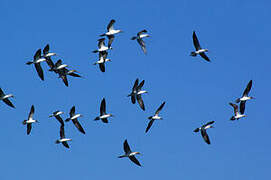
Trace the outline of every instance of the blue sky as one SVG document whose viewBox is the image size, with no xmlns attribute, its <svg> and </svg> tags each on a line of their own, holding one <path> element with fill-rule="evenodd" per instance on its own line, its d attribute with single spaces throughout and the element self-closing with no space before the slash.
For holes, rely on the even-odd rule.
<svg viewBox="0 0 271 180">
<path fill-rule="evenodd" d="M 140 0 L 132 2 L 124 1 L 40 1 L 14 1 L 0 0 L 1 36 L 0 46 L 2 63 L 0 85 L 5 93 L 12 93 L 16 96 L 12 101 L 17 109 L 13 109 L 0 102 L 2 127 L 0 132 L 1 146 L 0 180 L 35 179 L 43 180 L 63 178 L 67 180 L 78 179 L 157 179 L 225 179 L 240 180 L 269 179 L 271 155 L 269 104 L 265 97 L 270 91 L 270 35 L 271 27 L 270 22 L 270 1 L 144 1 Z M 36 50 L 43 47 L 49 42 L 52 51 L 59 54 L 54 61 L 60 58 L 72 68 L 76 69 L 85 77 L 81 79 L 69 77 L 70 88 L 65 87 L 61 80 L 53 73 L 49 72 L 46 63 L 42 64 L 45 75 L 45 82 L 40 80 L 33 66 L 28 66 L 24 63 L 31 60 Z M 101 73 L 97 67 L 92 65 L 97 59 L 97 55 L 90 52 L 97 48 L 98 35 L 105 32 L 107 24 L 112 19 L 116 20 L 115 28 L 123 29 L 124 33 L 118 34 L 113 43 L 113 50 L 108 53 L 113 62 L 106 63 L 106 73 Z M 54 143 L 59 137 L 59 125 L 57 120 L 47 118 L 52 111 L 61 110 L 65 112 L 63 118 L 67 117 L 70 109 L 74 104 L 77 112 L 84 115 L 79 120 L 86 131 L 86 135 L 81 135 L 71 123 L 66 124 L 66 136 L 73 139 L 68 149 Z M 234 112 L 228 103 L 239 97 L 250 79 L 254 80 L 251 95 L 257 99 L 247 103 L 246 110 L 248 117 L 234 122 L 228 120 Z M 130 91 L 136 78 L 146 81 L 144 87 L 150 93 L 143 96 L 146 108 L 145 113 L 136 105 L 131 104 L 130 99 L 126 97 Z M 206 62 L 199 57 L 189 57 L 190 52 L 194 50 L 192 39 L 192 31 L 195 30 L 202 46 L 209 49 L 208 55 L 212 62 Z M 127 138 L 132 150 L 143 152 L 138 158 L 143 167 L 138 167 L 127 159 L 118 159 L 117 156 L 123 154 L 122 143 Z M 212 145 L 207 145 L 199 134 L 192 133 L 195 128 L 210 120 L 215 120 L 215 128 L 208 131 Z M 103 97 L 107 98 L 107 111 L 115 115 L 108 124 L 92 121 L 98 115 L 100 103 Z M 129 39 L 142 29 L 147 29 L 151 37 L 146 40 L 148 54 L 144 55 L 137 43 Z M 162 113 L 163 121 L 155 122 L 148 134 L 144 133 L 148 121 L 147 117 L 153 114 L 163 101 L 167 101 Z M 21 122 L 26 119 L 32 104 L 36 105 L 34 117 L 41 122 L 34 125 L 30 136 L 26 136 L 26 129 Z"/>
</svg>

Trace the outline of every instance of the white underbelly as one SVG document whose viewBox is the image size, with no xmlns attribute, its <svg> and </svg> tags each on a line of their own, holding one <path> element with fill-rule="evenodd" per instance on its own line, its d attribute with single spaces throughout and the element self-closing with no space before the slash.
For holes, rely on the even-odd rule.
<svg viewBox="0 0 271 180">
<path fill-rule="evenodd" d="M 99 117 L 102 119 L 107 118 L 111 116 L 108 114 L 106 114 Z"/>
</svg>

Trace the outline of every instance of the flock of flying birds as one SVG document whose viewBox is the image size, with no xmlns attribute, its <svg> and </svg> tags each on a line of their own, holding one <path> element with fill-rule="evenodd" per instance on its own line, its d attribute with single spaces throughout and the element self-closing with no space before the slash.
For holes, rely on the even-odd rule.
<svg viewBox="0 0 271 180">
<path fill-rule="evenodd" d="M 49 52 L 49 45 L 46 45 L 43 51 L 43 55 L 41 55 L 41 49 L 38 49 L 35 54 L 33 60 L 26 63 L 28 65 L 34 64 L 36 70 L 41 80 L 44 80 L 44 74 L 40 62 L 47 62 L 50 69 L 49 70 L 59 75 L 59 78 L 61 78 L 66 86 L 68 86 L 67 76 L 81 77 L 76 70 L 67 70 L 68 64 L 62 64 L 62 60 L 58 60 L 55 64 L 50 57 L 56 56 L 56 53 Z M 93 53 L 99 53 L 99 59 L 94 65 L 98 64 L 101 71 L 105 73 L 105 63 L 112 60 L 107 58 L 108 54 L 108 50 L 112 49 L 112 44 L 116 34 L 122 32 L 122 30 L 115 30 L 113 26 L 116 20 L 111 20 L 107 27 L 107 32 L 99 36 L 106 36 L 108 39 L 108 46 L 105 45 L 105 38 L 98 39 L 98 49 L 93 51 Z M 237 120 L 247 116 L 244 114 L 245 110 L 246 101 L 254 98 L 248 95 L 252 86 L 252 81 L 251 79 L 243 93 L 242 97 L 238 98 L 235 102 L 240 104 L 240 109 L 237 104 L 229 103 L 234 108 L 234 115 L 229 120 Z M 131 97 L 131 101 L 134 105 L 137 101 L 141 109 L 145 112 L 145 106 L 141 95 L 148 92 L 142 89 L 145 81 L 143 79 L 139 84 L 139 79 L 136 79 L 132 88 L 132 92 L 127 97 Z M 68 141 L 73 140 L 65 137 L 65 131 L 64 129 L 65 125 L 61 115 L 65 112 L 59 111 L 55 111 L 48 117 L 54 117 L 60 122 L 60 139 L 56 140 L 56 144 L 62 143 L 64 147 L 69 148 Z M 191 56 L 195 56 L 199 55 L 206 61 L 210 62 L 210 60 L 205 53 L 209 50 L 201 48 L 197 37 L 194 30 L 192 37 L 195 51 L 191 52 Z M 124 140 L 123 147 L 125 154 L 118 157 L 120 158 L 127 157 L 133 162 L 139 166 L 141 165 L 134 155 L 141 153 L 137 152 L 133 152 L 130 148 L 127 140 Z M 70 110 L 69 117 L 64 121 L 68 122 L 71 120 L 78 130 L 85 135 L 85 131 L 77 119 L 83 115 L 75 113 L 75 105 Z M 105 98 L 103 98 L 100 107 L 100 115 L 95 118 L 95 121 L 101 120 L 104 123 L 108 123 L 108 118 L 114 116 L 111 114 L 106 112 L 106 103 Z M 210 140 L 206 130 L 213 127 L 212 124 L 216 121 L 211 121 L 195 129 L 194 132 L 200 132 L 204 140 L 207 144 L 210 144 Z M 131 40 L 137 40 L 144 53 L 146 54 L 146 46 L 143 38 L 149 37 L 145 29 L 137 33 L 137 36 L 132 37 Z M 23 121 L 23 124 L 27 126 L 27 135 L 29 135 L 32 128 L 32 124 L 38 122 L 37 120 L 33 119 L 34 111 L 34 105 L 32 105 L 29 114 L 28 119 Z M 163 118 L 158 115 L 165 105 L 165 102 L 163 102 L 158 108 L 153 116 L 148 117 L 149 122 L 145 131 L 147 133 L 155 120 L 160 120 Z M 15 108 L 9 98 L 14 96 L 11 94 L 5 94 L 0 87 L 0 99 L 9 106 Z"/>
</svg>

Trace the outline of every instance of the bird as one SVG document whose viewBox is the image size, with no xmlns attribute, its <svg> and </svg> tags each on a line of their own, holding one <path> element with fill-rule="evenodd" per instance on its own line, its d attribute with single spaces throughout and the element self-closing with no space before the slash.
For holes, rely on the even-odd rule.
<svg viewBox="0 0 271 180">
<path fill-rule="evenodd" d="M 34 105 L 32 105 L 31 108 L 28 118 L 28 119 L 23 121 L 23 125 L 27 125 L 27 135 L 29 135 L 31 131 L 32 127 L 32 123 L 37 123 L 38 121 L 33 119 L 34 109 Z"/>
<path fill-rule="evenodd" d="M 246 89 L 245 89 L 241 98 L 236 99 L 236 103 L 239 103 L 240 101 L 240 113 L 243 114 L 244 114 L 245 110 L 245 105 L 247 100 L 254 99 L 256 98 L 249 96 L 248 95 L 251 89 L 252 85 L 252 80 L 250 80 L 246 87 Z"/>
<path fill-rule="evenodd" d="M 143 90 L 141 90 L 143 85 L 144 85 L 145 80 L 144 82 L 144 80 L 142 81 L 141 82 L 137 87 L 136 90 L 136 98 L 139 105 L 144 112 L 145 110 L 145 106 L 141 95 L 145 93 L 149 93 L 147 91 Z"/>
<path fill-rule="evenodd" d="M 138 78 L 137 78 L 134 83 L 134 85 L 132 89 L 132 92 L 126 97 L 131 97 L 131 101 L 134 105 L 136 101 L 137 88 L 139 80 Z"/>
<path fill-rule="evenodd" d="M 209 49 L 202 49 L 200 45 L 197 37 L 195 31 L 193 31 L 193 40 L 194 46 L 196 50 L 196 51 L 191 52 L 191 54 L 189 55 L 193 56 L 197 56 L 198 54 L 207 61 L 210 62 L 210 60 L 206 54 L 204 53 L 209 51 L 207 50 Z"/>
<path fill-rule="evenodd" d="M 105 38 L 102 38 L 98 40 L 98 50 L 91 51 L 94 53 L 102 52 L 106 51 L 110 49 L 112 49 L 112 47 L 109 47 L 105 46 L 105 42 L 104 44 Z"/>
<path fill-rule="evenodd" d="M 68 141 L 72 141 L 72 139 L 66 138 L 65 137 L 64 125 L 63 123 L 60 127 L 60 139 L 56 140 L 55 144 L 56 143 L 57 144 L 62 143 L 64 147 L 69 148 L 69 146 L 67 142 Z"/>
<path fill-rule="evenodd" d="M 111 61 L 112 60 L 107 58 L 108 52 L 106 51 L 103 52 L 105 53 L 101 53 L 100 51 L 99 56 L 99 60 L 92 65 L 95 65 L 99 64 L 99 69 L 100 67 L 101 72 L 105 72 L 105 62 L 106 62 L 110 61 L 111 63 Z"/>
<path fill-rule="evenodd" d="M 106 103 L 105 98 L 103 98 L 100 106 L 100 116 L 99 116 L 94 119 L 95 121 L 100 120 L 104 123 L 108 123 L 108 119 L 106 118 L 113 117 L 113 115 L 111 114 L 107 114 L 106 111 Z"/>
<path fill-rule="evenodd" d="M 123 146 L 125 154 L 118 157 L 119 158 L 128 157 L 131 161 L 135 163 L 136 165 L 141 166 L 141 165 L 138 160 L 137 160 L 135 156 L 137 154 L 141 154 L 138 152 L 132 152 L 127 141 L 127 139 L 126 139 L 123 144 Z"/>
<path fill-rule="evenodd" d="M 151 116 L 147 118 L 150 120 L 147 127 L 145 131 L 145 133 L 147 133 L 149 129 L 150 129 L 152 125 L 155 120 L 161 120 L 164 118 L 160 117 L 159 118 L 159 114 L 160 112 L 163 108 L 165 104 L 165 102 L 163 102 L 156 111 L 154 116 Z"/>
<path fill-rule="evenodd" d="M 238 110 L 238 105 L 232 103 L 228 103 L 234 108 L 234 116 L 232 116 L 230 120 L 233 120 L 231 121 L 235 120 L 239 120 L 240 118 L 247 117 L 247 115 L 241 114 Z"/>
<path fill-rule="evenodd" d="M 210 140 L 208 135 L 206 131 L 208 128 L 215 128 L 210 124 L 212 124 L 216 121 L 211 121 L 205 124 L 199 128 L 197 128 L 193 131 L 195 132 L 199 132 L 200 129 L 201 133 L 201 134 L 204 140 L 207 144 L 210 144 Z"/>
<path fill-rule="evenodd" d="M 65 120 L 67 122 L 71 120 L 72 120 L 73 123 L 76 127 L 81 133 L 85 134 L 85 132 L 83 128 L 79 122 L 77 118 L 79 117 L 83 117 L 82 116 L 81 114 L 75 114 L 75 106 L 73 106 L 70 111 L 70 117 Z"/>
<path fill-rule="evenodd" d="M 145 54 L 147 53 L 146 48 L 145 41 L 144 43 L 143 38 L 148 37 L 150 37 L 150 35 L 146 34 L 147 32 L 147 30 L 145 29 L 137 33 L 137 36 L 132 37 L 131 40 L 137 40 L 137 41 L 141 47 L 143 51 Z"/>
<path fill-rule="evenodd" d="M 60 115 L 65 113 L 63 112 L 58 110 L 54 112 L 48 117 L 54 117 L 58 120 L 61 125 L 64 125 L 64 122 Z"/>
<path fill-rule="evenodd" d="M 102 36 L 100 37 L 107 36 L 109 40 L 108 45 L 109 49 L 110 48 L 115 37 L 115 33 L 116 34 L 123 32 L 122 30 L 115 30 L 113 26 L 115 22 L 115 21 L 113 18 L 109 23 L 107 27 L 107 32 L 103 34 L 99 35 Z"/>
<path fill-rule="evenodd" d="M 44 80 L 44 76 L 43 71 L 40 64 L 42 62 L 47 60 L 45 58 L 41 56 L 41 49 L 38 49 L 35 54 L 34 56 L 34 60 L 33 61 L 29 61 L 25 64 L 29 65 L 34 64 L 34 65 L 39 76 L 41 80 Z"/>
<path fill-rule="evenodd" d="M 4 94 L 4 93 L 2 89 L 0 87 L 0 101 L 1 99 L 4 103 L 13 108 L 15 108 L 15 107 L 12 103 L 8 98 L 13 97 L 15 96 L 12 94 L 6 94 L 8 95 Z"/>
</svg>

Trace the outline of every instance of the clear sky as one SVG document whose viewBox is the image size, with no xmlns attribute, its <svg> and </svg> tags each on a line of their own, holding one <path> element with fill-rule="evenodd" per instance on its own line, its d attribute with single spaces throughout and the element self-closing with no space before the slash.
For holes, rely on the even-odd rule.
<svg viewBox="0 0 271 180">
<path fill-rule="evenodd" d="M 241 180 L 270 179 L 271 144 L 270 135 L 270 97 L 266 97 L 271 91 L 270 78 L 271 7 L 270 1 L 237 1 L 233 0 L 221 1 L 193 1 L 189 0 L 163 1 L 78 1 L 33 0 L 25 1 L 0 0 L 1 27 L 0 32 L 1 66 L 0 77 L 0 85 L 4 92 L 14 94 L 15 98 L 11 99 L 17 109 L 10 108 L 0 101 L 1 123 L 0 133 L 1 141 L 0 180 L 36 179 L 41 180 L 56 179 L 75 180 L 104 179 L 133 180 L 154 179 L 158 180 L 173 179 L 193 180 L 198 179 Z M 82 74 L 82 79 L 69 77 L 70 86 L 66 87 L 56 74 L 48 71 L 47 64 L 42 63 L 46 81 L 40 80 L 33 66 L 25 65 L 27 61 L 31 60 L 37 49 L 44 47 L 49 42 L 52 51 L 58 53 L 58 57 L 53 57 L 54 62 L 59 59 Z M 115 28 L 125 32 L 117 35 L 108 56 L 113 61 L 106 64 L 106 73 L 101 73 L 97 66 L 92 65 L 98 57 L 90 51 L 97 49 L 97 41 L 111 19 L 116 19 Z M 67 118 L 69 110 L 74 104 L 77 112 L 84 115 L 79 120 L 86 131 L 86 135 L 80 134 L 71 122 L 66 124 L 66 136 L 73 139 L 70 150 L 54 143 L 59 137 L 59 123 L 54 119 L 47 118 L 55 109 L 64 111 L 63 119 Z M 234 111 L 228 104 L 241 95 L 250 79 L 254 80 L 250 95 L 255 96 L 255 100 L 247 102 L 246 113 L 249 117 L 233 122 L 229 120 Z M 145 81 L 144 89 L 150 93 L 143 95 L 146 111 L 142 111 L 137 104 L 133 105 L 127 97 L 136 78 Z M 202 47 L 209 49 L 208 55 L 212 62 L 208 63 L 201 58 L 188 56 L 194 50 L 192 39 L 192 31 L 195 30 Z M 138 167 L 127 159 L 117 159 L 123 152 L 123 142 L 127 138 L 132 150 L 142 152 L 138 159 L 144 167 Z M 115 115 L 108 124 L 93 120 L 99 113 L 100 102 L 104 96 L 106 99 L 108 112 Z M 142 29 L 147 29 L 151 37 L 145 40 L 148 52 L 145 56 L 137 43 L 129 39 Z M 199 133 L 193 133 L 194 129 L 211 120 L 215 120 L 214 129 L 207 130 L 211 140 L 211 145 L 206 144 Z M 148 122 L 147 117 L 153 114 L 163 101 L 167 101 L 161 113 L 164 120 L 156 122 L 147 134 L 144 132 Z M 34 117 L 41 122 L 33 125 L 31 135 L 26 136 L 26 127 L 21 124 L 27 117 L 32 104 L 36 105 Z"/>
</svg>

